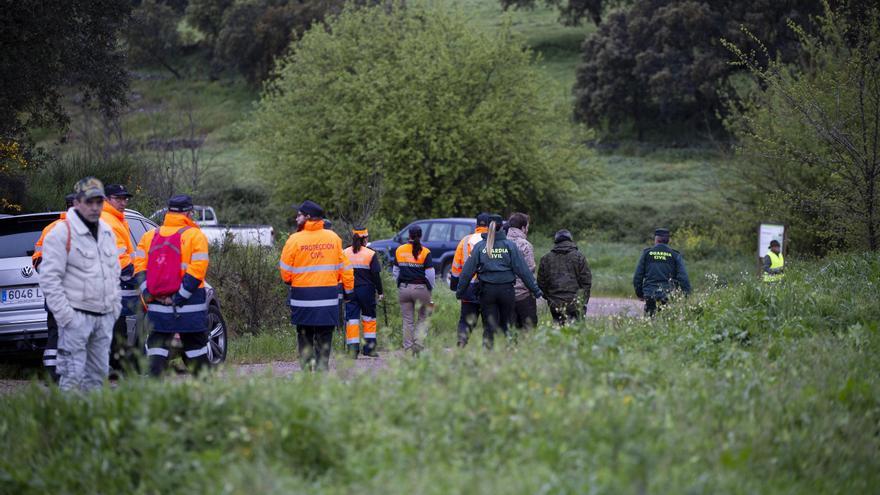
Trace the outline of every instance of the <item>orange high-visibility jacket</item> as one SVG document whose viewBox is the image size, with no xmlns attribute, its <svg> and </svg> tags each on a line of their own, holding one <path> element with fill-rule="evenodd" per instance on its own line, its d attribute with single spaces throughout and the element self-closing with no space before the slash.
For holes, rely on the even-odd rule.
<svg viewBox="0 0 880 495">
<path fill-rule="evenodd" d="M 153 301 L 147 301 L 148 316 L 156 331 L 165 332 L 197 332 L 206 330 L 207 302 L 205 283 L 209 262 L 207 238 L 195 222 L 182 213 L 168 212 L 161 227 L 146 232 L 141 239 L 134 253 L 135 278 L 142 294 L 146 289 L 146 278 L 150 249 L 157 230 L 161 236 L 170 236 L 184 227 L 188 227 L 181 235 L 181 272 L 182 280 L 176 298 L 182 300 L 182 304 L 177 303 L 176 308 Z"/>
<path fill-rule="evenodd" d="M 481 235 L 488 232 L 488 227 L 476 227 L 475 233 L 467 235 L 462 238 L 457 246 L 450 271 L 451 276 L 455 278 L 459 277 L 466 261 L 470 256 L 474 246 L 482 239 Z"/>
<path fill-rule="evenodd" d="M 341 280 L 345 293 L 352 294 L 354 286 L 354 279 L 351 263 L 343 252 L 341 239 L 333 231 L 324 229 L 324 221 L 307 221 L 302 231 L 291 234 L 283 248 L 279 264 L 280 274 L 283 281 L 291 286 L 290 294 L 291 320 L 294 325 L 335 326 L 339 324 L 339 312 L 338 285 Z"/>
<path fill-rule="evenodd" d="M 62 212 L 59 218 L 55 220 L 43 229 L 39 238 L 35 244 L 35 249 L 32 255 L 32 264 L 36 270 L 42 260 L 42 247 L 45 238 L 52 229 L 58 224 L 66 219 L 66 212 Z"/>
<path fill-rule="evenodd" d="M 124 213 L 119 211 L 105 201 L 103 205 L 103 210 L 101 214 L 101 220 L 105 221 L 111 229 L 115 235 L 120 264 L 124 277 L 127 268 L 132 264 L 132 254 L 134 249 L 129 226 L 125 218 Z"/>
</svg>

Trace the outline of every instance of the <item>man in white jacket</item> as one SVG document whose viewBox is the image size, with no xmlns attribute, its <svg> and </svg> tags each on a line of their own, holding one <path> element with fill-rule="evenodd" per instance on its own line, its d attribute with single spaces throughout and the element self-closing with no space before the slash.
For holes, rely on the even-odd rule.
<svg viewBox="0 0 880 495">
<path fill-rule="evenodd" d="M 68 210 L 65 221 L 50 232 L 43 241 L 43 259 L 40 272 L 40 285 L 50 310 L 54 315 L 59 328 L 57 367 L 61 390 L 88 390 L 101 387 L 109 372 L 109 351 L 114 323 L 121 311 L 119 284 L 120 268 L 114 234 L 109 226 L 100 219 L 104 198 L 103 185 L 97 178 L 87 177 L 76 183 L 74 206 Z"/>
</svg>

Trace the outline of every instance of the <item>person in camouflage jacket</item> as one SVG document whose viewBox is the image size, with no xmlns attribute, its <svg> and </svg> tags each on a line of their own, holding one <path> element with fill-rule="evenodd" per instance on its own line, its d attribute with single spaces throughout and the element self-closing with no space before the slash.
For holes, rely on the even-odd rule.
<svg viewBox="0 0 880 495">
<path fill-rule="evenodd" d="M 582 289 L 584 293 L 583 309 L 585 313 L 590 296 L 592 277 L 588 262 L 573 241 L 571 233 L 567 230 L 559 230 L 554 237 L 555 247 L 541 259 L 538 274 L 538 283 L 548 303 L 552 316 L 557 323 L 563 325 L 568 322 L 582 317 L 581 308 L 577 300 L 577 292 Z"/>
</svg>

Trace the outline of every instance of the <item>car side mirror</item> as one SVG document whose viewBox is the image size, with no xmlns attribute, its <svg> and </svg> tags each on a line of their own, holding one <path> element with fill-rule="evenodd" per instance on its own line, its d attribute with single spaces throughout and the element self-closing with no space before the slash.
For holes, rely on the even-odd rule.
<svg viewBox="0 0 880 495">
<path fill-rule="evenodd" d="M 402 243 L 402 237 L 400 234 L 396 234 L 393 239 L 395 243 Z"/>
</svg>

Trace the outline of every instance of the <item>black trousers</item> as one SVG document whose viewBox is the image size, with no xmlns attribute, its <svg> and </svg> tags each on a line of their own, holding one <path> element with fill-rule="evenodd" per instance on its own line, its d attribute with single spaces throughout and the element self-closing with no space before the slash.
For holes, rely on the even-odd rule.
<svg viewBox="0 0 880 495">
<path fill-rule="evenodd" d="M 581 318 L 580 311 L 578 307 L 578 301 L 576 300 L 569 302 L 557 302 L 549 303 L 551 315 L 557 324 L 563 325 Z"/>
<path fill-rule="evenodd" d="M 141 365 L 140 360 L 143 355 L 141 351 L 143 339 L 139 338 L 130 346 L 128 342 L 128 328 L 125 316 L 120 315 L 113 327 L 113 334 L 110 349 L 110 358 L 109 363 L 112 370 L 126 371 L 131 370 L 138 374 Z"/>
<path fill-rule="evenodd" d="M 60 378 L 56 370 L 58 346 L 58 326 L 56 321 L 52 312 L 47 309 L 47 323 L 48 335 L 46 345 L 43 354 L 43 365 L 49 377 L 54 383 L 58 383 Z"/>
<path fill-rule="evenodd" d="M 509 323 L 514 312 L 515 296 L 513 283 L 507 284 L 499 284 L 481 283 L 480 304 L 484 327 L 483 344 L 485 349 L 492 349 L 494 344 L 494 334 L 500 329 L 506 336 L 509 331 Z"/>
<path fill-rule="evenodd" d="M 195 375 L 208 366 L 208 344 L 209 338 L 208 331 L 202 332 L 191 332 L 179 333 L 184 352 L 183 358 L 185 363 Z M 173 340 L 175 333 L 152 331 L 147 340 L 147 354 L 149 358 L 149 371 L 151 376 L 158 377 L 162 375 L 166 369 Z"/>
<path fill-rule="evenodd" d="M 461 301 L 461 305 L 460 318 L 458 324 L 458 346 L 462 347 L 466 346 L 469 340 L 469 337 L 475 328 L 480 315 L 480 304 L 475 302 Z"/>
<path fill-rule="evenodd" d="M 661 310 L 664 305 L 668 303 L 668 299 L 664 297 L 665 298 L 645 298 L 645 314 L 650 317 L 653 317 L 657 311 Z"/>
<path fill-rule="evenodd" d="M 536 299 L 530 295 L 522 300 L 515 301 L 514 310 L 514 326 L 518 329 L 531 329 L 537 327 L 537 306 Z"/>
<path fill-rule="evenodd" d="M 325 371 L 329 369 L 329 364 L 334 326 L 323 326 L 297 325 L 297 337 L 300 365 L 302 370 L 312 370 Z"/>
</svg>

